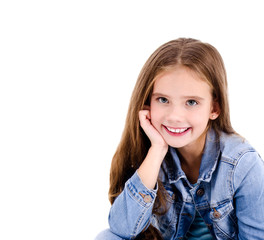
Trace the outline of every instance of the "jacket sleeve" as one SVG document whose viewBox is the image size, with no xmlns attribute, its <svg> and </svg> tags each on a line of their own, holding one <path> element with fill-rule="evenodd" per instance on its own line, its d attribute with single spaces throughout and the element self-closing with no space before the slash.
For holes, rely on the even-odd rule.
<svg viewBox="0 0 264 240">
<path fill-rule="evenodd" d="M 264 233 L 264 167 L 264 162 L 256 152 L 248 152 L 242 156 L 235 170 L 234 176 L 235 200 L 236 211 L 238 226 L 238 239 L 243 240 L 258 240 L 263 239 Z"/>
<path fill-rule="evenodd" d="M 145 187 L 136 171 L 135 173 L 126 183 L 124 188 L 122 192 L 115 200 L 110 210 L 109 219 L 109 223 L 111 231 L 122 238 L 127 239 L 131 239 L 138 235 L 144 229 L 148 227 L 152 215 L 152 211 L 154 203 L 156 197 L 157 189 L 151 190 Z"/>
</svg>

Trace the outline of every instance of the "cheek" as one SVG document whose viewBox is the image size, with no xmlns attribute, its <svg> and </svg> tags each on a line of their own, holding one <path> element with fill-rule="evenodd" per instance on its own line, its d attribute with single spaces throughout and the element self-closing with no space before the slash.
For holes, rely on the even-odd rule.
<svg viewBox="0 0 264 240">
<path fill-rule="evenodd" d="M 210 112 L 206 110 L 202 111 L 199 111 L 199 113 L 194 112 L 189 115 L 189 119 L 191 119 L 192 123 L 198 125 L 204 125 L 206 126 L 209 120 L 210 114 Z"/>
</svg>

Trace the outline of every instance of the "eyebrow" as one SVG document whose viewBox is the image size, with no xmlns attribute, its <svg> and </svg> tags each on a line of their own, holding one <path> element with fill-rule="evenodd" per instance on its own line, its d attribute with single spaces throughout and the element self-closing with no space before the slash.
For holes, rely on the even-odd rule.
<svg viewBox="0 0 264 240">
<path fill-rule="evenodd" d="M 200 101 L 204 100 L 204 98 L 197 96 L 183 96 L 184 99 L 196 99 Z"/>
<path fill-rule="evenodd" d="M 154 93 L 151 95 L 155 97 L 156 96 L 162 96 L 168 98 L 169 98 L 169 96 L 165 94 L 161 93 L 160 93 L 156 92 L 158 93 Z"/>
<path fill-rule="evenodd" d="M 192 95 L 188 96 L 182 96 L 183 99 L 196 99 L 200 101 L 204 100 L 204 98 L 198 96 Z M 162 93 L 160 93 L 156 92 L 151 95 L 155 97 L 156 96 L 161 96 L 166 98 L 170 98 L 171 97 L 167 95 Z"/>
</svg>

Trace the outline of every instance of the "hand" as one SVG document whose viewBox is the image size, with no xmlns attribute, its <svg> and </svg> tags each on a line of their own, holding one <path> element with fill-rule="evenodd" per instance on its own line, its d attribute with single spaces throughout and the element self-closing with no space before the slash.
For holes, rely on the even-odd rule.
<svg viewBox="0 0 264 240">
<path fill-rule="evenodd" d="M 143 110 L 139 111 L 139 115 L 140 125 L 148 137 L 151 142 L 151 145 L 153 146 L 157 146 L 168 149 L 168 145 L 165 141 L 161 135 L 152 124 L 151 121 L 150 111 L 148 106 L 145 106 L 146 110 Z"/>
<path fill-rule="evenodd" d="M 151 119 L 149 107 L 145 107 L 146 110 L 143 110 L 139 111 L 139 116 L 140 124 L 142 128 L 148 137 L 151 142 L 151 146 L 146 157 L 140 166 L 138 170 L 138 174 L 143 183 L 146 187 L 150 189 L 154 189 L 155 186 L 158 178 L 159 170 L 160 172 L 160 167 L 168 150 L 168 145 L 165 141 L 162 136 L 152 124 Z"/>
</svg>

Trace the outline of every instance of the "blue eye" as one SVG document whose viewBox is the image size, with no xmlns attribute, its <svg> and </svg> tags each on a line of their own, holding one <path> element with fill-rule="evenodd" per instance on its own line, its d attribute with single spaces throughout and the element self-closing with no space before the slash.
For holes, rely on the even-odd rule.
<svg viewBox="0 0 264 240">
<path fill-rule="evenodd" d="M 164 97 L 159 97 L 158 100 L 160 103 L 168 103 L 168 100 Z"/>
<path fill-rule="evenodd" d="M 193 100 L 188 100 L 186 104 L 189 106 L 194 106 L 198 104 L 197 101 Z"/>
</svg>

